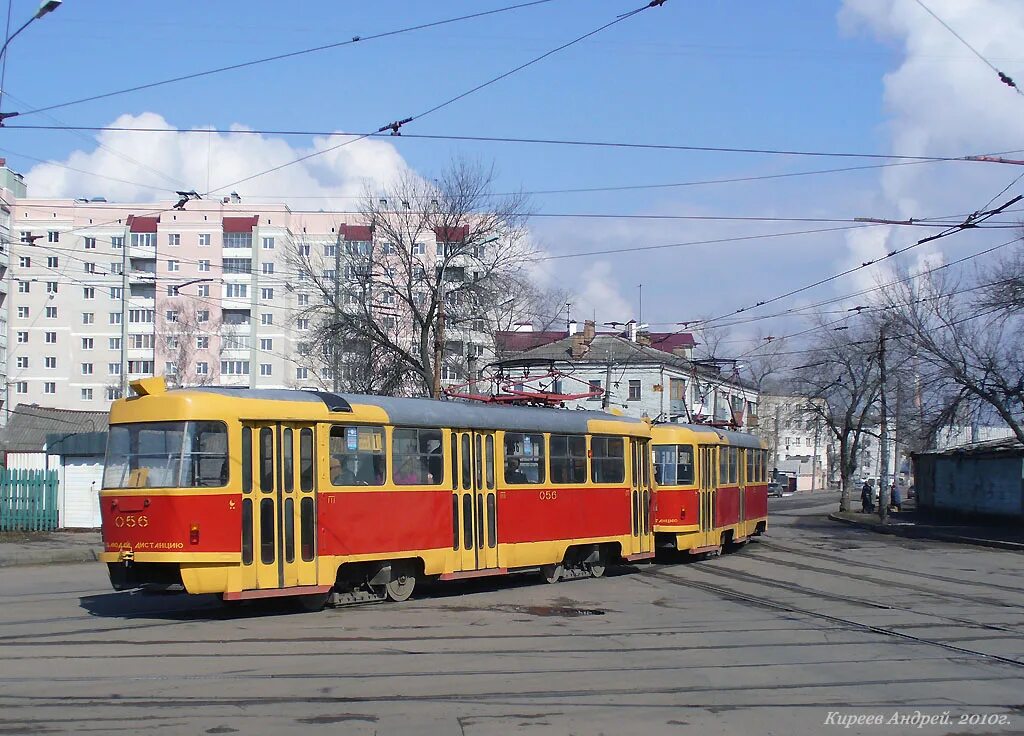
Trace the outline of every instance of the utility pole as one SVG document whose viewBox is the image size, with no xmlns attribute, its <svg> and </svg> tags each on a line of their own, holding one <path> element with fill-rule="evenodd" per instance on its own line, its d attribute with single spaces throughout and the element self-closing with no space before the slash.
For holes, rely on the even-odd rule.
<svg viewBox="0 0 1024 736">
<path fill-rule="evenodd" d="M 889 463 L 887 428 L 886 379 L 885 344 L 885 336 L 886 326 L 884 322 L 880 328 L 879 337 L 880 405 L 881 410 L 880 425 L 880 466 L 879 481 L 880 485 L 879 492 L 879 517 L 884 523 L 887 519 L 889 500 L 889 489 L 888 485 Z"/>
<path fill-rule="evenodd" d="M 433 375 L 433 399 L 440 399 L 441 393 L 441 364 L 444 356 L 445 298 L 444 290 L 445 282 L 445 268 L 448 255 L 448 245 L 446 241 L 442 246 L 442 263 L 439 274 L 437 313 L 435 327 L 435 341 Z"/>
<path fill-rule="evenodd" d="M 341 254 L 343 226 L 339 226 L 334 250 L 335 262 L 333 291 L 334 311 L 334 323 L 331 358 L 332 364 L 333 392 L 338 393 L 341 387 L 341 354 L 339 342 L 339 327 L 341 320 L 341 307 L 340 303 L 341 293 L 340 283 L 341 279 Z"/>
<path fill-rule="evenodd" d="M 612 365 L 609 348 L 606 354 L 606 366 L 605 389 L 602 399 L 602 408 L 606 410 L 610 407 L 611 386 L 612 376 Z"/>
<path fill-rule="evenodd" d="M 814 444 L 812 460 L 812 468 L 811 491 L 817 490 L 818 455 L 819 447 L 820 423 L 820 418 L 815 413 L 814 422 Z"/>
<path fill-rule="evenodd" d="M 126 360 L 128 309 L 128 303 L 130 296 L 129 267 L 129 249 L 131 245 L 131 232 L 126 232 L 122 244 L 121 318 L 120 361 L 121 365 L 120 386 L 120 398 L 126 397 L 128 384 L 128 365 Z"/>
</svg>

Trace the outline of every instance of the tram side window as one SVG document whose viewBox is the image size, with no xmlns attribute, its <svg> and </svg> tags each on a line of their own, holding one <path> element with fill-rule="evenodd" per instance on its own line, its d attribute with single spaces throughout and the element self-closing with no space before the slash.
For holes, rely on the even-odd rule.
<svg viewBox="0 0 1024 736">
<path fill-rule="evenodd" d="M 729 462 L 729 481 L 733 486 L 739 482 L 739 470 L 738 466 L 739 458 L 739 448 L 733 447 L 728 448 Z"/>
<path fill-rule="evenodd" d="M 724 446 L 718 446 L 718 485 L 728 485 L 728 448 Z"/>
<path fill-rule="evenodd" d="M 694 453 L 692 445 L 655 445 L 654 450 L 654 469 L 656 482 L 660 485 L 691 485 L 694 481 Z"/>
<path fill-rule="evenodd" d="M 600 437 L 596 436 L 591 439 L 592 461 L 592 480 L 596 483 L 622 483 L 625 477 L 624 444 L 623 437 Z"/>
<path fill-rule="evenodd" d="M 385 443 L 383 427 L 333 425 L 330 430 L 329 445 L 330 481 L 333 486 L 375 486 L 384 484 L 385 474 Z"/>
<path fill-rule="evenodd" d="M 551 482 L 560 484 L 577 483 L 585 483 L 587 478 L 586 440 L 584 436 L 564 435 L 554 435 L 550 436 L 550 450 Z"/>
<path fill-rule="evenodd" d="M 396 428 L 393 432 L 392 458 L 394 483 L 398 485 L 437 485 L 443 481 L 444 462 L 441 430 L 431 429 L 416 429 Z"/>
<path fill-rule="evenodd" d="M 540 434 L 505 433 L 504 438 L 504 476 L 506 484 L 536 484 L 545 482 L 545 449 L 544 436 Z"/>
</svg>

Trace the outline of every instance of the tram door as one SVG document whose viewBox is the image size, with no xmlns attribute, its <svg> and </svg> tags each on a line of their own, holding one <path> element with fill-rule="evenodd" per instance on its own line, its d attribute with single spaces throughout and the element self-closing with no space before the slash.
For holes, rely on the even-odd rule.
<svg viewBox="0 0 1024 736">
<path fill-rule="evenodd" d="M 243 484 L 243 580 L 246 588 L 270 589 L 316 584 L 315 520 L 315 479 L 314 426 L 298 424 L 261 423 L 243 426 L 242 458 Z"/>
<path fill-rule="evenodd" d="M 651 461 L 649 444 L 646 439 L 632 438 L 631 443 L 632 472 L 631 485 L 632 531 L 635 541 L 635 552 L 642 554 L 653 552 L 653 536 L 651 520 L 652 512 L 652 496 L 650 478 L 650 467 Z"/>
<path fill-rule="evenodd" d="M 709 541 L 711 531 L 714 526 L 714 504 L 717 481 L 716 477 L 718 465 L 714 446 L 705 445 L 699 447 L 700 477 L 700 536 L 699 545 L 703 547 L 713 543 Z"/>
<path fill-rule="evenodd" d="M 456 561 L 459 570 L 466 571 L 498 567 L 494 445 L 494 433 L 488 432 L 452 431 L 453 496 L 453 546 L 456 551 Z"/>
</svg>

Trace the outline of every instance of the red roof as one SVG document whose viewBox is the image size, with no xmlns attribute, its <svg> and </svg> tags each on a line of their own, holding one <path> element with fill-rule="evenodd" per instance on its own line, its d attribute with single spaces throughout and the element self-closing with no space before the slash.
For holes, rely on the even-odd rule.
<svg viewBox="0 0 1024 736">
<path fill-rule="evenodd" d="M 140 217 L 133 215 L 128 215 L 128 221 L 129 231 L 133 233 L 156 233 L 160 219 L 159 216 L 153 217 Z"/>
<path fill-rule="evenodd" d="M 695 347 L 696 343 L 691 333 L 649 333 L 649 337 L 651 341 L 650 347 L 665 351 L 670 352 L 677 348 L 691 348 Z"/>
<path fill-rule="evenodd" d="M 551 343 L 569 336 L 566 331 L 500 331 L 495 333 L 495 339 L 498 350 L 509 352 L 520 352 Z"/>
<path fill-rule="evenodd" d="M 236 217 L 223 217 L 223 232 L 228 233 L 240 233 L 251 232 L 258 223 L 259 215 L 254 216 Z"/>
<path fill-rule="evenodd" d="M 344 225 L 345 241 L 372 241 L 372 229 L 370 226 L 356 225 Z"/>
<path fill-rule="evenodd" d="M 435 235 L 438 242 L 462 242 L 466 240 L 469 233 L 469 228 L 467 224 L 462 226 L 450 227 L 439 226 L 434 228 Z"/>
</svg>

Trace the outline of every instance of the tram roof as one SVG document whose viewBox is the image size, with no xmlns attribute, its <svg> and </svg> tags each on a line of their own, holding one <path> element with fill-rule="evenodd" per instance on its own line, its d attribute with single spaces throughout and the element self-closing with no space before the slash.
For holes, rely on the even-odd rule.
<svg viewBox="0 0 1024 736">
<path fill-rule="evenodd" d="M 200 392 L 247 400 L 284 401 L 321 404 L 340 418 L 365 405 L 383 410 L 392 424 L 410 426 L 437 426 L 464 429 L 490 429 L 566 433 L 584 433 L 590 431 L 589 422 L 597 421 L 632 425 L 633 433 L 646 433 L 647 424 L 641 420 L 598 411 L 587 411 L 553 408 L 476 404 L 420 398 L 390 397 L 372 395 L 344 394 L 320 391 L 277 389 L 251 389 L 209 386 L 178 389 L 183 392 Z"/>
<path fill-rule="evenodd" d="M 666 423 L 654 425 L 654 430 L 663 429 L 679 429 L 703 435 L 712 435 L 719 441 L 724 441 L 731 446 L 754 448 L 762 448 L 761 440 L 756 435 L 704 425 L 692 424 Z M 711 436 L 704 439 L 712 440 Z"/>
</svg>

